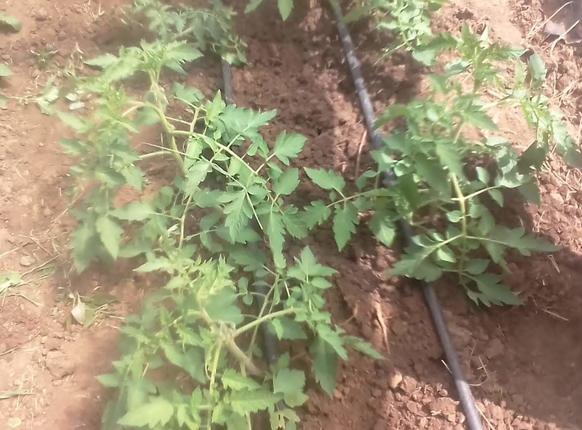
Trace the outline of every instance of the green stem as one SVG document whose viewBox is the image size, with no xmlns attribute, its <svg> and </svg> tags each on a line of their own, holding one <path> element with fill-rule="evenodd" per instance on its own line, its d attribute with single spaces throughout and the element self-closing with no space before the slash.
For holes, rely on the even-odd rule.
<svg viewBox="0 0 582 430">
<path fill-rule="evenodd" d="M 459 205 L 459 209 L 461 213 L 461 234 L 464 239 L 466 239 L 468 233 L 467 226 L 467 217 L 466 198 L 463 194 L 461 187 L 456 175 L 451 174 L 451 178 L 453 185 L 457 198 Z M 460 246 L 461 254 L 458 265 L 459 278 L 464 271 L 465 260 L 466 256 L 466 248 L 464 243 Z"/>
<path fill-rule="evenodd" d="M 249 330 L 265 322 L 279 317 L 297 312 L 297 309 L 293 308 L 286 309 L 268 314 L 256 319 L 253 321 L 237 329 L 234 333 L 234 337 L 237 337 Z"/>
<path fill-rule="evenodd" d="M 345 203 L 344 204 L 348 201 L 361 197 L 369 195 L 374 196 L 387 196 L 387 195 L 389 191 L 385 189 L 373 189 L 371 190 L 355 194 L 351 196 L 347 197 L 343 196 L 343 194 L 342 193 L 343 198 L 333 202 L 327 205 L 328 208 L 336 205 L 341 203 Z"/>
</svg>

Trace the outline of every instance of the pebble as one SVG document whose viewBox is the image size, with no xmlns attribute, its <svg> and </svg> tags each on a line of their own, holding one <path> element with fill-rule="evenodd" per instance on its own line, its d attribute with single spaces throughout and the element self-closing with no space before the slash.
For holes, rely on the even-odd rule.
<svg viewBox="0 0 582 430">
<path fill-rule="evenodd" d="M 38 8 L 34 13 L 34 18 L 38 21 L 45 21 L 49 18 L 49 14 L 47 10 L 46 9 L 41 7 L 42 8 Z"/>
<path fill-rule="evenodd" d="M 29 256 L 22 256 L 19 261 L 19 264 L 24 267 L 28 267 L 32 266 L 33 263 L 34 265 L 35 260 L 33 257 Z"/>
<path fill-rule="evenodd" d="M 403 380 L 403 376 L 402 375 L 398 370 L 395 370 L 390 374 L 389 379 L 389 387 L 393 390 L 397 389 L 400 384 L 401 384 Z"/>
<path fill-rule="evenodd" d="M 400 389 L 401 388 L 406 394 L 411 395 L 417 388 L 417 382 L 413 377 L 409 376 L 404 376 Z"/>
</svg>

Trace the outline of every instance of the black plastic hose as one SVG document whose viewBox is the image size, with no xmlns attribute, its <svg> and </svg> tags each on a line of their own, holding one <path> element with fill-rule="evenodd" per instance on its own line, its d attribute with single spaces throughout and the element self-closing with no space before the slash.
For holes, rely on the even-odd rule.
<svg viewBox="0 0 582 430">
<path fill-rule="evenodd" d="M 466 419 L 466 423 L 469 430 L 483 430 L 482 422 L 468 383 L 465 378 L 459 362 L 458 357 L 450 337 L 441 306 L 432 286 L 425 282 L 417 282 L 421 287 L 437 333 L 446 356 L 447 364 L 453 376 L 460 400 Z M 330 0 L 344 52 L 357 93 L 370 142 L 374 148 L 379 148 L 383 140 L 375 128 L 375 116 L 373 108 L 361 70 L 361 65 L 355 54 L 354 47 L 350 34 L 343 20 L 341 9 L 335 0 Z M 399 227 L 406 243 L 410 244 L 412 240 L 412 229 L 406 222 L 400 222 Z M 388 185 L 393 182 L 394 174 L 390 171 L 385 173 L 384 182 Z"/>
<path fill-rule="evenodd" d="M 278 359 L 277 339 L 269 329 L 266 324 L 262 324 L 261 328 L 263 343 L 262 343 L 264 358 L 268 365 L 272 365 L 276 363 Z M 234 91 L 231 66 L 228 62 L 222 60 L 221 64 L 223 83 L 223 96 L 227 104 L 234 104 Z M 257 304 L 259 309 L 262 309 L 266 295 L 268 294 L 268 290 L 264 286 L 255 287 L 255 291 L 257 294 Z"/>
</svg>

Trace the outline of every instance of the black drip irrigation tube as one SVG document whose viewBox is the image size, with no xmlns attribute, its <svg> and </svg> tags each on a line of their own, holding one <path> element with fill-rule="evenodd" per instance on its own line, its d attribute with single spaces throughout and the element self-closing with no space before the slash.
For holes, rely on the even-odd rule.
<svg viewBox="0 0 582 430">
<path fill-rule="evenodd" d="M 452 374 L 469 430 L 483 430 L 482 423 L 470 387 L 465 378 L 460 365 L 456 351 L 451 340 L 441 306 L 432 286 L 425 282 L 417 282 L 421 287 L 437 333 L 446 357 L 447 364 Z M 374 148 L 380 148 L 382 144 L 382 138 L 375 128 L 375 116 L 373 107 L 362 75 L 360 62 L 355 54 L 354 46 L 348 30 L 343 21 L 343 17 L 339 6 L 332 0 L 331 5 L 336 18 L 336 22 L 343 48 L 360 104 L 370 142 Z M 273 364 L 278 360 L 277 339 L 266 325 L 262 325 L 263 351 L 267 364 Z M 224 100 L 229 104 L 234 104 L 234 94 L 231 67 L 226 61 L 222 61 L 221 66 L 222 71 Z M 406 222 L 399 222 L 399 228 L 406 243 L 411 243 L 412 235 L 412 229 Z M 262 307 L 267 290 L 263 287 L 256 289 L 259 309 Z M 384 175 L 384 185 L 389 186 L 393 183 L 394 175 L 392 171 L 386 171 Z"/>
<path fill-rule="evenodd" d="M 456 352 L 451 340 L 441 306 L 432 286 L 425 282 L 417 282 L 421 287 L 437 333 L 446 357 L 447 364 L 452 374 L 466 420 L 468 430 L 483 430 L 482 422 L 468 383 L 465 378 Z M 336 20 L 336 24 L 343 48 L 360 104 L 370 142 L 374 148 L 379 148 L 382 143 L 382 138 L 375 128 L 375 116 L 373 108 L 361 70 L 361 65 L 356 55 L 353 43 L 348 30 L 343 20 L 343 16 L 338 4 L 334 0 L 330 1 Z M 405 222 L 399 222 L 399 228 L 406 244 L 410 244 L 412 237 L 412 228 Z M 392 170 L 384 173 L 384 184 L 388 186 L 393 183 L 394 175 Z"/>
<path fill-rule="evenodd" d="M 262 338 L 263 342 L 262 347 L 265 360 L 269 366 L 275 364 L 278 359 L 278 353 L 277 340 L 273 333 L 268 328 L 266 324 L 261 325 Z M 234 104 L 234 90 L 232 76 L 232 70 L 230 64 L 222 59 L 221 65 L 223 84 L 223 94 L 226 104 Z M 258 308 L 262 309 L 266 295 L 269 293 L 266 287 L 262 286 L 254 288 L 257 295 L 257 300 Z"/>
</svg>

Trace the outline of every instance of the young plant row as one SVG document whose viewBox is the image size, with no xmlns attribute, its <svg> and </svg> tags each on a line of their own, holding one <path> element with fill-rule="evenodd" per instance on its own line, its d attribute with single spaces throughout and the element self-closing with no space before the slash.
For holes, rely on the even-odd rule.
<svg viewBox="0 0 582 430">
<path fill-rule="evenodd" d="M 336 240 L 340 249 L 346 244 L 358 221 L 358 212 L 373 211 L 369 226 L 381 242 L 390 246 L 395 235 L 395 221 L 404 221 L 412 225 L 415 234 L 412 245 L 407 248 L 391 271 L 391 275 L 399 275 L 431 282 L 452 274 L 476 304 L 519 304 L 522 300 L 502 283 L 508 252 L 513 250 L 527 256 L 536 251 L 554 251 L 556 247 L 539 238 L 526 233 L 523 227 L 513 228 L 503 224 L 495 215 L 508 199 L 522 199 L 526 202 L 539 203 L 540 198 L 536 175 L 552 149 L 571 166 L 582 167 L 582 156 L 567 131 L 560 113 L 551 109 L 544 94 L 545 66 L 537 55 L 531 55 L 524 65 L 524 51 L 489 42 L 486 29 L 480 36 L 464 26 L 459 35 L 444 33 L 434 35 L 430 27 L 430 15 L 442 2 L 438 0 L 365 0 L 348 15 L 347 20 L 370 15 L 380 31 L 388 31 L 394 41 L 386 50 L 387 55 L 403 48 L 424 65 L 434 65 L 427 76 L 430 86 L 426 94 L 409 102 L 388 107 L 377 122 L 377 127 L 388 126 L 391 131 L 383 141 L 383 148 L 371 152 L 378 169 L 367 171 L 356 181 L 357 194 L 346 193 L 343 182 L 336 183 L 311 176 L 319 186 L 342 194 L 339 201 L 332 195 Z M 530 146 L 520 155 L 507 137 L 512 130 L 500 128 L 491 117 L 493 112 L 509 112 L 519 108 L 532 131 Z M 391 171 L 394 176 L 388 192 L 378 190 L 379 176 L 383 171 Z"/>
<path fill-rule="evenodd" d="M 109 53 L 86 62 L 98 73 L 79 82 L 78 89 L 94 108 L 84 117 L 60 112 L 59 117 L 75 131 L 77 137 L 62 141 L 65 151 L 77 160 L 71 171 L 75 181 L 77 227 L 72 238 L 74 265 L 81 272 L 94 261 L 133 258 L 144 262 L 135 271 L 149 274 L 161 287 L 149 295 L 140 314 L 128 317 L 122 330 L 121 357 L 113 363 L 113 372 L 99 377 L 100 382 L 116 391 L 103 416 L 103 428 L 198 429 L 202 428 L 255 429 L 257 412 L 267 412 L 272 428 L 294 429 L 300 419 L 294 409 L 305 402 L 308 376 L 287 353 L 272 366 L 265 366 L 259 342 L 259 328 L 264 324 L 283 342 L 300 342 L 308 347 L 313 377 L 327 393 L 333 393 L 338 359 L 347 359 L 348 347 L 381 359 L 368 344 L 335 326 L 325 308 L 324 291 L 332 286 L 333 269 L 320 264 L 307 246 L 291 256 L 285 244 L 305 238 L 331 209 L 319 202 L 297 207 L 300 170 L 291 166 L 307 141 L 302 135 L 283 132 L 270 144 L 260 132 L 276 115 L 275 111 L 259 112 L 226 104 L 219 93 L 207 100 L 199 90 L 177 82 L 188 66 L 209 52 L 232 62 L 244 61 L 243 43 L 230 31 L 231 11 L 219 5 L 207 10 L 169 7 L 155 0 L 137 0 L 126 19 L 144 22 L 152 36 L 137 46 L 122 47 L 116 55 Z M 146 144 L 151 151 L 140 153 L 134 148 L 142 130 L 156 126 L 162 134 L 159 142 Z M 175 174 L 170 181 L 148 176 L 142 166 L 154 160 Z M 331 172 L 308 170 L 309 176 L 334 177 Z M 119 204 L 121 195 L 140 195 L 129 203 Z"/>
</svg>

